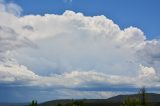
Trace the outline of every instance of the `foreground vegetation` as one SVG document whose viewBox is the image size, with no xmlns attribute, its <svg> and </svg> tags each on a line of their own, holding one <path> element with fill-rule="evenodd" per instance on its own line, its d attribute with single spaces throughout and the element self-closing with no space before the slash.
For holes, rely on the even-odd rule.
<svg viewBox="0 0 160 106">
<path fill-rule="evenodd" d="M 37 101 L 32 100 L 31 104 L 28 106 L 37 106 L 37 104 L 38 106 Z"/>
<path fill-rule="evenodd" d="M 153 104 L 149 102 L 147 96 L 146 95 L 146 91 L 144 87 L 141 89 L 140 88 L 139 97 L 135 97 L 133 98 L 134 97 L 130 98 L 132 97 L 127 97 L 124 101 L 122 105 L 123 106 L 153 106 Z"/>
</svg>

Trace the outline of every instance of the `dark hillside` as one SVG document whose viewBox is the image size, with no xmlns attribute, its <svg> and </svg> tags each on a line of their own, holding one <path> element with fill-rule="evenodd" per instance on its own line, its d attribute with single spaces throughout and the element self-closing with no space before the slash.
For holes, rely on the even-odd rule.
<svg viewBox="0 0 160 106">
<path fill-rule="evenodd" d="M 139 97 L 139 94 L 135 94 L 131 95 L 120 95 L 106 99 L 90 99 L 74 100 L 57 100 L 49 101 L 38 105 L 41 106 L 57 106 L 61 104 L 64 106 L 70 106 L 70 104 L 76 102 L 74 103 L 79 103 L 80 105 L 87 106 L 121 106 L 124 100 L 128 97 L 136 98 Z M 147 95 L 148 102 L 152 103 L 153 105 L 154 106 L 160 106 L 160 94 L 149 93 L 145 94 Z"/>
</svg>

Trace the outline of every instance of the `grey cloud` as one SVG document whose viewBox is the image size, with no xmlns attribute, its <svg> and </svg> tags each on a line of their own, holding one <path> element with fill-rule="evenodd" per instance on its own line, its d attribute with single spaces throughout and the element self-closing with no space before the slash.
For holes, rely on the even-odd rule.
<svg viewBox="0 0 160 106">
<path fill-rule="evenodd" d="M 142 48 L 138 50 L 136 54 L 137 54 L 137 57 L 141 59 L 141 63 L 144 65 L 151 67 L 154 67 L 159 74 L 160 70 L 159 72 L 160 68 L 158 64 L 160 63 L 160 44 L 159 40 L 153 40 L 151 41 L 147 41 Z"/>
<path fill-rule="evenodd" d="M 35 48 L 36 46 L 34 43 L 27 38 L 22 36 L 17 33 L 14 29 L 7 26 L 0 26 L 0 44 L 1 46 L 0 51 L 0 55 L 1 59 L 0 59 L 1 61 L 5 61 L 5 59 L 9 59 L 10 57 L 8 54 L 9 52 L 14 51 L 19 48 L 26 47 L 28 47 Z"/>
<path fill-rule="evenodd" d="M 34 28 L 33 27 L 29 25 L 25 25 L 24 27 L 23 25 L 23 29 L 29 30 L 30 31 L 34 31 Z"/>
</svg>

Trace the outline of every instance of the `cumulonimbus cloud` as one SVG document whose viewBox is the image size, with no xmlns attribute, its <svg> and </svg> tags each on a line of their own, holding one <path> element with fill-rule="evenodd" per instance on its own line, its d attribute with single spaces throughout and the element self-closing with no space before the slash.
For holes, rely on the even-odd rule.
<svg viewBox="0 0 160 106">
<path fill-rule="evenodd" d="M 81 87 L 87 88 L 110 86 L 124 86 L 138 87 L 142 86 L 153 87 L 159 87 L 159 68 L 160 44 L 159 40 L 147 40 L 147 39 L 142 30 L 135 27 L 130 27 L 122 30 L 111 20 L 104 16 L 85 16 L 81 13 L 76 13 L 72 11 L 65 11 L 62 15 L 50 14 L 45 14 L 44 16 L 36 15 L 16 16 L 22 11 L 20 7 L 15 4 L 10 5 L 2 3 L 0 3 L 0 42 L 1 46 L 0 51 L 0 72 L 0 83 L 18 86 L 38 86 L 44 88 L 60 88 L 75 89 Z"/>
</svg>

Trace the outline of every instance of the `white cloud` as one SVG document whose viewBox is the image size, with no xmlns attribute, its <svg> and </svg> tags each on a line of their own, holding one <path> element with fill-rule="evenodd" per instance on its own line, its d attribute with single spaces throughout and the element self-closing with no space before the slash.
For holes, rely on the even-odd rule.
<svg viewBox="0 0 160 106">
<path fill-rule="evenodd" d="M 157 76 L 155 74 L 155 69 L 142 66 L 139 74 L 137 77 L 131 77 L 115 75 L 108 75 L 104 73 L 101 73 L 90 71 L 83 72 L 79 71 L 74 71 L 61 74 L 53 74 L 49 76 L 42 76 L 38 75 L 33 72 L 29 70 L 24 66 L 23 65 L 19 65 L 15 63 L 13 63 L 9 62 L 2 65 L 0 65 L 0 83 L 7 84 L 9 84 L 17 86 L 36 86 L 40 87 L 44 89 L 46 88 L 50 88 L 73 89 L 81 88 L 92 89 L 92 87 L 95 88 L 101 88 L 101 86 L 106 87 L 122 87 L 122 85 L 128 87 L 126 86 L 135 87 L 141 87 L 143 83 L 146 87 L 159 87 L 159 86 L 158 82 L 154 82 L 153 84 L 148 83 L 148 82 L 152 82 L 151 83 L 156 80 L 157 80 Z"/>
<path fill-rule="evenodd" d="M 16 4 L 14 3 L 5 3 L 5 1 L 4 0 L 0 0 L 0 12 L 5 13 L 7 13 L 12 14 L 16 16 L 20 16 L 22 11 L 22 8 Z"/>
<path fill-rule="evenodd" d="M 20 24 L 21 27 L 28 25 L 33 30 L 21 29 L 16 33 L 22 33 L 22 35 L 33 41 L 39 48 L 37 50 L 29 49 L 22 50 L 18 51 L 16 58 L 25 65 L 29 63 L 36 64 L 31 67 L 35 70 L 40 70 L 33 67 L 37 67 L 37 65 L 41 68 L 45 67 L 49 67 L 53 70 L 65 71 L 77 70 L 96 70 L 109 73 L 119 74 L 123 74 L 130 69 L 138 68 L 138 67 L 127 61 L 134 61 L 135 49 L 133 52 L 132 48 L 134 45 L 136 46 L 140 45 L 141 38 L 136 45 L 134 41 L 135 40 L 124 37 L 126 35 L 131 31 L 131 38 L 135 33 L 143 38 L 143 34 L 138 29 L 136 33 L 136 28 L 129 28 L 122 32 L 117 25 L 110 20 L 103 16 L 87 17 L 80 13 L 75 13 L 71 11 L 67 11 L 62 15 L 50 15 L 48 14 L 44 16 L 26 16 L 19 19 L 21 23 Z M 41 62 L 35 62 L 40 59 Z M 19 55 L 20 52 L 23 55 Z M 133 72 L 127 72 L 131 74 Z M 125 69 L 120 69 L 120 67 L 123 68 Z M 30 61 L 30 57 L 32 57 Z"/>
<path fill-rule="evenodd" d="M 139 71 L 141 71 L 140 75 L 145 76 L 155 76 L 156 74 L 155 69 L 152 67 L 145 67 L 141 65 L 140 66 L 141 70 Z"/>
<path fill-rule="evenodd" d="M 0 53 L 0 83 L 16 86 L 28 86 L 45 88 L 77 89 L 83 87 L 88 89 L 104 87 L 139 87 L 144 85 L 148 87 L 160 87 L 159 82 L 160 44 L 159 40 L 147 40 L 145 34 L 139 28 L 131 27 L 121 30 L 118 25 L 111 20 L 104 16 L 92 16 L 94 17 L 85 16 L 81 13 L 76 13 L 72 11 L 65 11 L 62 15 L 46 14 L 44 16 L 36 15 L 28 15 L 19 17 L 21 10 L 21 8 L 15 4 L 6 4 L 1 2 L 0 5 L 0 46 L 1 44 Z"/>
<path fill-rule="evenodd" d="M 26 68 L 25 66 L 16 64 L 14 62 L 14 64 L 11 62 L 7 62 L 9 63 L 1 64 L 0 67 L 0 83 L 4 83 L 4 84 L 6 83 L 18 85 L 24 85 L 24 87 L 26 83 L 27 84 L 34 80 L 38 78 L 39 76 L 34 73 Z"/>
</svg>

